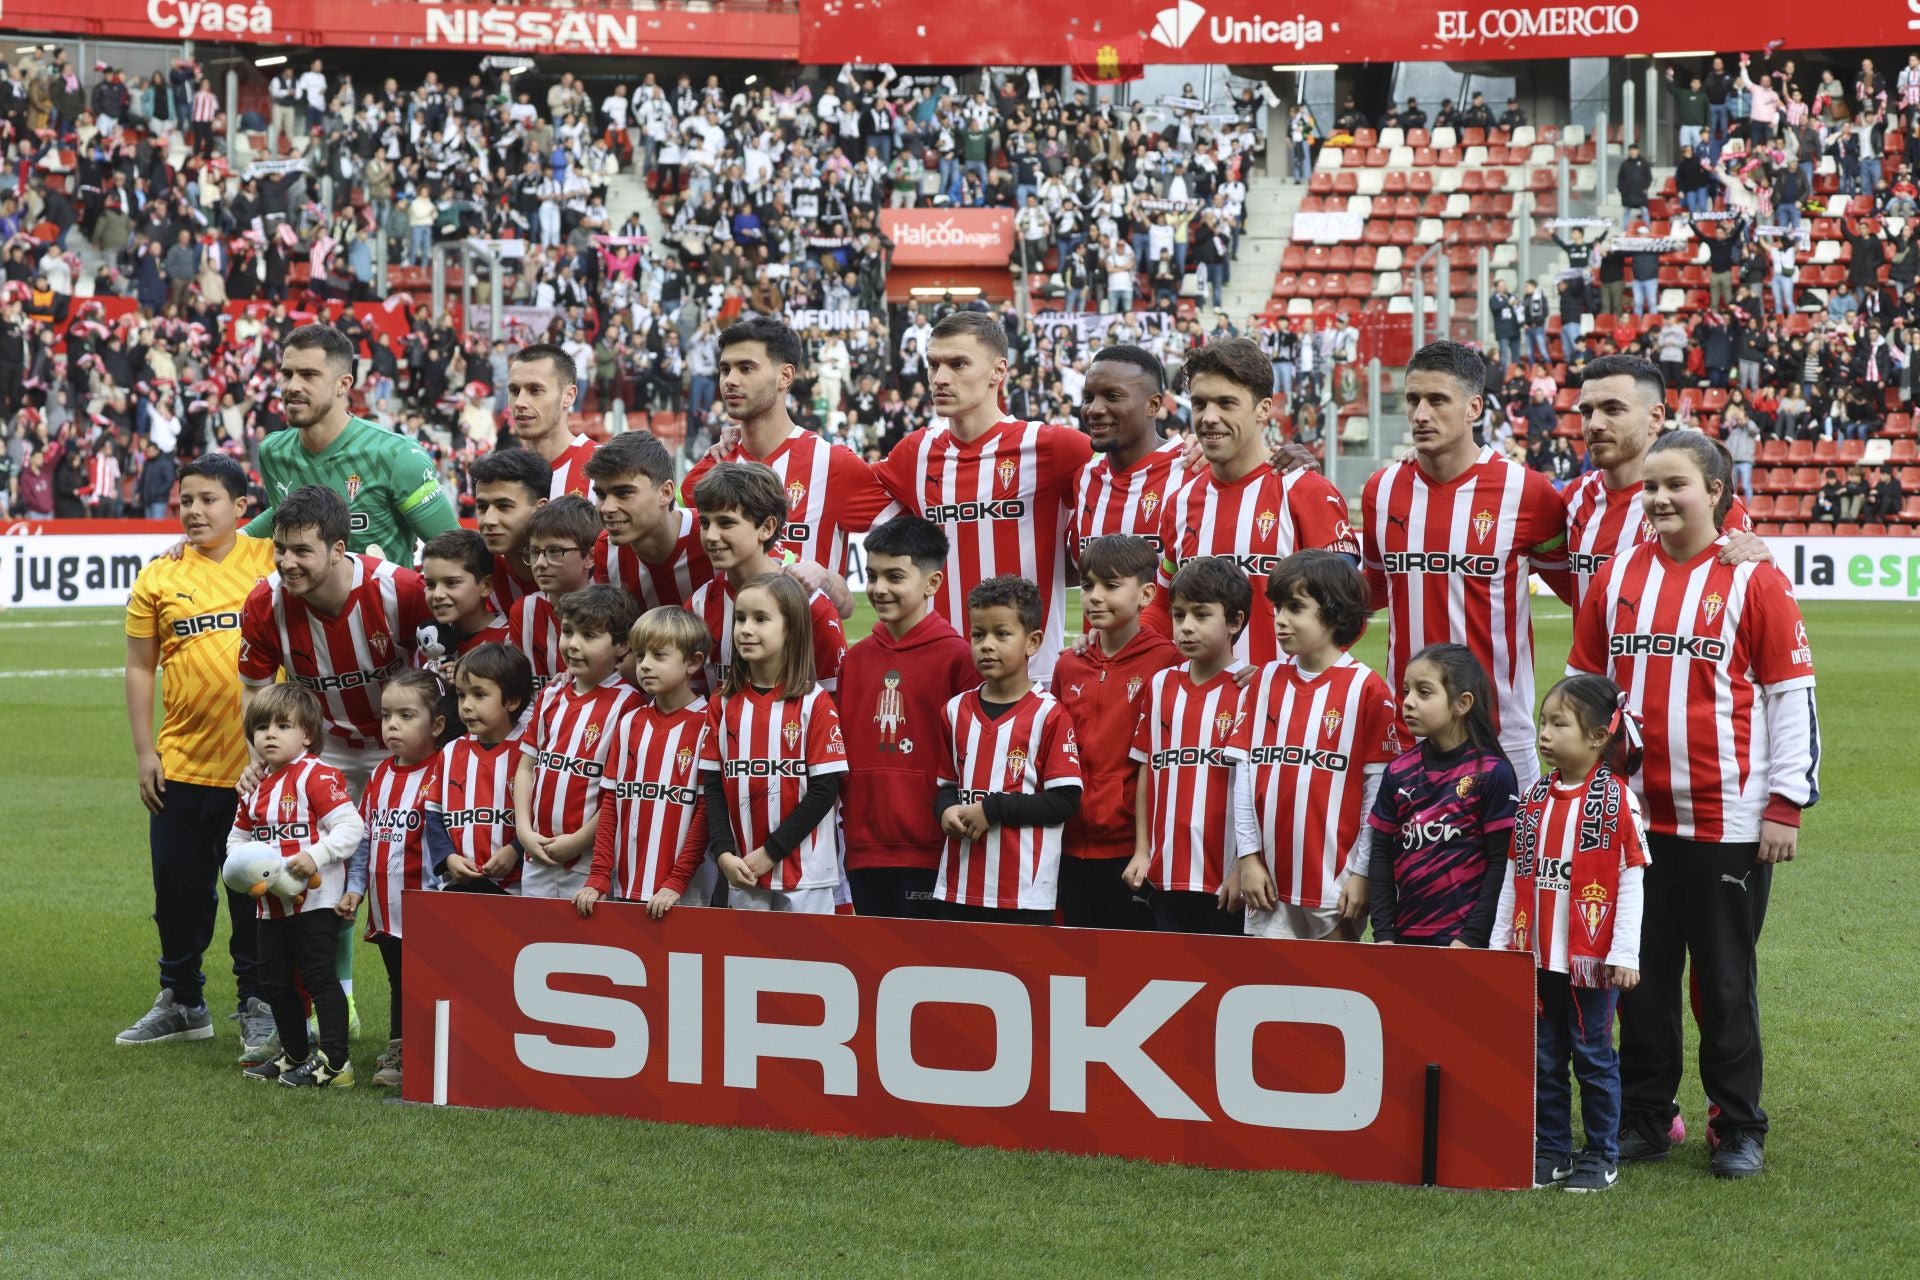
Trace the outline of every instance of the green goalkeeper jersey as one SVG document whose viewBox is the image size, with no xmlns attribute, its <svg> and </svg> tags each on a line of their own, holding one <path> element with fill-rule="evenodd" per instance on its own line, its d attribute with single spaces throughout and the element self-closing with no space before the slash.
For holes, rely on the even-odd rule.
<svg viewBox="0 0 1920 1280">
<path fill-rule="evenodd" d="M 432 460 L 416 441 L 354 416 L 333 443 L 319 454 L 306 450 L 298 430 L 288 429 L 269 435 L 260 448 L 259 466 L 270 504 L 276 504 L 292 490 L 309 485 L 322 485 L 344 496 L 350 511 L 349 552 L 364 553 L 375 548 L 382 557 L 405 565 L 413 564 L 415 539 L 425 540 L 458 526 L 457 515 L 446 496 Z M 271 538 L 273 513 L 272 505 L 252 519 L 244 530 L 250 537 Z"/>
</svg>

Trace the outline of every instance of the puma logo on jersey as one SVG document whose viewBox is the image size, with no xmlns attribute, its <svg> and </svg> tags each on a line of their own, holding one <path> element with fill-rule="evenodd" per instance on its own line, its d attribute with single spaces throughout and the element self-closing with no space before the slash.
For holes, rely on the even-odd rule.
<svg viewBox="0 0 1920 1280">
<path fill-rule="evenodd" d="M 1618 607 L 1628 613 L 1637 615 L 1637 600 L 1622 596 L 1618 598 Z"/>
<path fill-rule="evenodd" d="M 1724 873 L 1720 877 L 1721 882 L 1735 884 L 1744 892 L 1749 892 L 1747 881 L 1751 874 L 1751 870 L 1743 876 L 1737 878 Z"/>
<path fill-rule="evenodd" d="M 176 591 L 174 594 L 176 598 L 185 600 L 190 603 L 194 603 L 194 594 L 190 592 L 186 592 Z"/>
<path fill-rule="evenodd" d="M 1387 516 L 1387 523 L 1390 525 L 1398 524 L 1404 533 L 1409 529 L 1406 516 L 1390 515 Z"/>
</svg>

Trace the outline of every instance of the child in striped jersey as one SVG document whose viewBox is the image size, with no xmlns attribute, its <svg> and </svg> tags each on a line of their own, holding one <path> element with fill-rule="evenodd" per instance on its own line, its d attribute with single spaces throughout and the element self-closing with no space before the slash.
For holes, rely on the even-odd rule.
<svg viewBox="0 0 1920 1280">
<path fill-rule="evenodd" d="M 333 909 L 342 900 L 347 864 L 365 829 L 351 801 L 343 775 L 313 752 L 323 733 L 323 713 L 315 696 L 294 684 L 283 683 L 265 687 L 249 701 L 243 720 L 249 741 L 266 771 L 255 788 L 240 804 L 227 841 L 228 852 L 251 841 L 273 846 L 296 877 L 312 877 L 313 889 L 295 903 L 267 894 L 258 898 L 260 984 L 273 1013 L 281 1049 L 278 1057 L 245 1068 L 244 1077 L 295 1087 L 351 1087 L 355 1080 L 348 1056 L 348 1011 L 345 993 L 335 970 L 342 921 Z M 295 983 L 296 972 L 313 1003 L 319 1032 L 317 1051 L 310 1043 L 303 998 Z"/>
<path fill-rule="evenodd" d="M 509 644 L 526 655 L 531 665 L 535 695 L 551 681 L 567 679 L 568 669 L 561 647 L 561 626 L 555 607 L 560 597 L 588 585 L 591 553 L 601 530 L 600 519 L 586 499 L 571 494 L 539 508 L 529 521 L 523 555 L 538 589 L 514 602 L 509 613 Z"/>
<path fill-rule="evenodd" d="M 1406 666 L 1401 714 L 1408 730 L 1422 741 L 1387 767 L 1371 814 L 1369 885 L 1374 939 L 1381 943 L 1484 948 L 1489 940 L 1517 804 L 1515 771 L 1502 750 L 1489 710 L 1490 687 L 1484 670 L 1467 646 L 1445 642 L 1421 649 Z"/>
<path fill-rule="evenodd" d="M 1063 825 L 1078 810 L 1082 791 L 1076 739 L 1071 719 L 1057 700 L 1035 688 L 1028 666 L 1044 639 L 1045 611 L 1039 589 L 1026 579 L 1005 575 L 985 580 L 967 594 L 972 650 L 983 685 L 950 699 L 941 716 L 941 768 L 934 808 L 946 837 L 934 890 L 937 911 L 948 920 L 1051 925 L 1056 901 Z"/>
<path fill-rule="evenodd" d="M 582 919 L 591 917 L 598 902 L 608 897 L 646 903 L 649 914 L 658 920 L 687 896 L 697 905 L 709 905 L 717 877 L 715 866 L 706 860 L 707 814 L 697 775 L 707 730 L 708 702 L 695 694 L 692 681 L 703 668 L 712 639 L 700 617 L 675 605 L 651 609 L 632 625 L 628 639 L 639 688 L 647 698 L 620 721 L 598 786 L 602 792 L 590 871 L 573 902 Z"/>
<path fill-rule="evenodd" d="M 385 1052 L 377 1059 L 373 1085 L 398 1088 L 401 1084 L 402 960 L 402 908 L 405 889 L 436 890 L 441 885 L 428 862 L 425 849 L 426 803 L 440 749 L 453 734 L 449 726 L 457 723 L 448 686 L 432 670 L 412 669 L 390 678 L 382 692 L 382 741 L 393 754 L 375 768 L 359 807 L 367 828 L 348 870 L 346 895 L 337 911 L 348 919 L 364 896 L 370 907 L 366 938 L 378 947 L 390 984 L 390 1039 Z"/>
<path fill-rule="evenodd" d="M 1233 770 L 1227 753 L 1237 724 L 1241 696 L 1233 647 L 1251 611 L 1251 586 L 1245 573 L 1226 557 L 1203 557 L 1188 562 L 1172 580 L 1170 610 L 1174 642 L 1187 665 L 1163 670 L 1149 677 L 1131 743 L 1131 759 L 1140 763 L 1135 810 L 1135 851 L 1122 876 L 1135 891 L 1152 882 L 1151 906 L 1158 930 L 1235 935 L 1243 932 L 1238 859 L 1228 857 Z"/>
<path fill-rule="evenodd" d="M 525 896 L 572 898 L 586 883 L 598 821 L 602 777 L 616 727 L 640 700 L 636 691 L 621 678 L 619 669 L 627 654 L 627 636 L 638 612 L 630 596 L 617 587 L 599 584 L 568 593 L 556 601 L 565 670 L 538 696 L 523 739 L 513 787 L 517 838 L 527 860 L 522 886 Z"/>
<path fill-rule="evenodd" d="M 421 573 L 433 622 L 417 629 L 416 664 L 431 669 L 444 680 L 449 679 L 458 657 L 483 643 L 505 641 L 508 637 L 506 617 L 492 606 L 494 559 L 482 537 L 473 530 L 455 529 L 437 536 L 424 545 L 421 555 Z"/>
<path fill-rule="evenodd" d="M 1240 885 L 1248 904 L 1247 933 L 1262 937 L 1356 940 L 1367 904 L 1369 867 L 1364 822 L 1373 806 L 1385 766 L 1400 753 L 1397 716 L 1386 682 L 1347 652 L 1363 633 L 1371 603 L 1365 578 L 1344 556 L 1310 549 L 1287 557 L 1266 580 L 1281 660 L 1262 668 L 1240 697 L 1240 717 L 1230 750 L 1235 767 L 1235 839 L 1240 856 Z"/>
<path fill-rule="evenodd" d="M 1617 1180 L 1621 1110 L 1620 1061 L 1612 1042 L 1616 995 L 1637 986 L 1644 869 L 1648 861 L 1636 799 L 1625 781 L 1637 763 L 1637 733 L 1619 688 L 1603 676 L 1573 675 L 1549 691 L 1540 711 L 1539 752 L 1548 774 L 1528 791 L 1515 824 L 1509 875 L 1504 877 L 1490 946 L 1533 953 L 1537 967 L 1536 1186 L 1560 1185 L 1575 1192 L 1603 1191 Z M 1585 1148 L 1576 1157 L 1572 1150 L 1568 1065 L 1580 1079 Z"/>
<path fill-rule="evenodd" d="M 844 741 L 833 699 L 816 681 L 808 592 L 792 578 L 772 572 L 744 583 L 732 601 L 733 657 L 713 707 L 700 761 L 717 865 L 730 884 L 729 906 L 737 909 L 832 914 L 842 877 L 838 846 L 838 795 L 847 767 Z"/>
<path fill-rule="evenodd" d="M 519 893 L 521 851 L 516 841 L 510 781 L 518 761 L 522 716 L 532 698 L 532 672 L 524 653 L 502 644 L 486 644 L 460 659 L 454 682 L 460 719 L 468 733 L 444 745 L 426 801 L 425 838 L 433 870 L 447 890 L 499 894 Z"/>
</svg>

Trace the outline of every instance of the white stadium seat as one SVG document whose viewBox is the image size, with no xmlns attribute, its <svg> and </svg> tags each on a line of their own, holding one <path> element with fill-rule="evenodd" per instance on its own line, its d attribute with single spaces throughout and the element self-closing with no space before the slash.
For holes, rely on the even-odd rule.
<svg viewBox="0 0 1920 1280">
<path fill-rule="evenodd" d="M 1536 133 L 1534 127 L 1530 125 L 1522 125 L 1514 128 L 1510 136 L 1509 145 L 1513 147 L 1529 148 L 1535 145 Z"/>
<path fill-rule="evenodd" d="M 1378 249 L 1376 258 L 1375 269 L 1382 272 L 1393 271 L 1399 271 L 1403 265 L 1403 252 L 1400 246 L 1394 245 L 1388 245 Z"/>
<path fill-rule="evenodd" d="M 1404 130 L 1398 127 L 1388 127 L 1379 131 L 1376 145 L 1389 150 L 1405 145 L 1405 139 Z"/>
</svg>

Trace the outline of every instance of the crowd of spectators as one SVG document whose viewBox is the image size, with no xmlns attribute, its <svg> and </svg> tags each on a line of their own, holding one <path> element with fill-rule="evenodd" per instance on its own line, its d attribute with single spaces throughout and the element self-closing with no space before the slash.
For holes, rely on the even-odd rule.
<svg viewBox="0 0 1920 1280">
<path fill-rule="evenodd" d="M 1268 100 L 1248 91 L 1223 109 L 1184 100 L 1119 109 L 1019 74 L 968 81 L 900 75 L 890 67 L 826 69 L 779 86 L 645 75 L 596 95 L 569 72 L 537 92 L 513 70 L 412 84 L 360 82 L 316 59 L 275 72 L 258 113 L 242 113 L 238 158 L 225 153 L 226 115 L 190 60 L 142 84 L 101 63 L 86 74 L 64 54 L 27 52 L 8 68 L 0 96 L 10 162 L 0 180 L 5 299 L 0 304 L 0 414 L 7 425 L 8 510 L 66 516 L 147 511 L 172 485 L 165 460 L 212 446 L 250 455 L 281 422 L 272 376 L 278 337 L 309 314 L 330 314 L 365 347 L 359 404 L 364 415 L 429 442 L 457 496 L 470 458 L 501 443 L 507 351 L 525 341 L 554 340 L 577 356 L 591 410 L 675 414 L 694 453 L 721 425 L 714 365 L 718 331 L 746 310 L 794 317 L 811 359 L 794 404 L 796 418 L 861 450 L 878 450 L 931 415 L 922 355 L 933 305 L 905 318 L 885 297 L 890 248 L 878 218 L 883 207 L 986 206 L 1012 210 L 1036 310 L 1107 313 L 1101 324 L 1044 324 L 1003 306 L 1017 366 L 1011 393 L 1030 417 L 1070 417 L 1087 357 L 1103 340 L 1134 337 L 1173 362 L 1207 335 L 1200 318 L 1173 314 L 1184 291 L 1221 296 L 1242 229 L 1247 171 L 1262 148 Z M 422 303 L 432 246 L 470 236 L 504 246 L 505 334 L 474 332 Z M 607 187 L 622 174 L 644 175 L 661 222 L 650 236 L 637 209 L 615 220 Z M 488 274 L 469 281 L 476 325 L 492 299 Z M 229 302 L 258 304 L 231 319 Z"/>
</svg>

